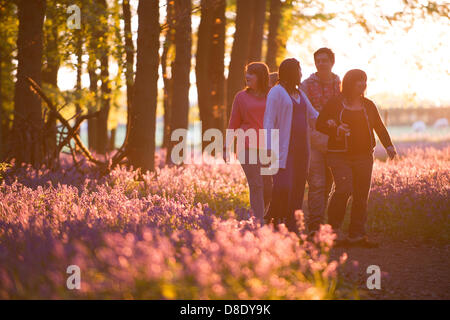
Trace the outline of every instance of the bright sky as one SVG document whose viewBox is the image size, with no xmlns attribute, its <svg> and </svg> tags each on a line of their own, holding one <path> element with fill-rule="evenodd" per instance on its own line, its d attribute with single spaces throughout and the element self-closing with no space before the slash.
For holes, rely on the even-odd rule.
<svg viewBox="0 0 450 320">
<path fill-rule="evenodd" d="M 379 34 L 367 35 L 360 26 L 346 24 L 338 20 L 302 42 L 299 30 L 294 31 L 294 35 L 288 43 L 288 55 L 298 58 L 303 64 L 303 73 L 305 77 L 315 71 L 312 53 L 319 47 L 330 47 L 336 54 L 336 63 L 333 71 L 342 78 L 347 70 L 355 68 L 363 69 L 369 76 L 367 92 L 368 96 L 376 96 L 385 95 L 396 96 L 405 95 L 414 99 L 416 105 L 450 106 L 450 92 L 449 88 L 450 80 L 450 24 L 448 20 L 443 18 L 436 22 L 430 18 L 425 20 L 417 20 L 412 28 L 408 31 L 401 28 L 390 28 Z M 396 0 L 380 1 L 381 7 L 387 13 L 395 9 Z M 408 106 L 409 102 L 405 102 L 403 106 Z M 395 104 L 390 107 L 401 107 Z M 384 96 L 382 100 L 390 100 Z M 394 103 L 388 101 L 384 101 L 388 104 Z"/>
<path fill-rule="evenodd" d="M 414 27 L 407 31 L 402 28 L 385 28 L 384 32 L 371 35 L 367 35 L 360 26 L 338 20 L 334 20 L 323 29 L 313 33 L 305 39 L 304 32 L 300 29 L 295 29 L 287 45 L 287 56 L 297 58 L 301 63 L 304 77 L 308 76 L 315 71 L 313 59 L 313 52 L 317 49 L 324 46 L 331 48 L 336 53 L 336 63 L 333 71 L 342 78 L 348 69 L 359 68 L 365 70 L 369 77 L 367 95 L 381 100 L 385 107 L 405 107 L 413 105 L 450 106 L 450 92 L 449 88 L 450 80 L 450 21 L 443 18 L 438 21 L 430 19 L 416 21 Z M 66 67 L 60 68 L 58 84 L 61 90 L 69 90 L 74 88 L 76 76 L 75 71 Z M 381 12 L 387 14 L 394 12 L 400 4 L 402 0 L 376 0 L 376 5 Z M 136 41 L 138 20 L 136 13 L 137 2 L 133 1 L 132 5 L 134 12 L 132 27 Z M 326 3 L 326 10 L 333 12 L 345 9 L 339 6 L 335 0 Z M 361 1 L 362 6 L 355 6 L 356 13 L 361 13 L 372 8 L 367 5 L 367 1 Z M 368 23 L 378 26 L 383 24 L 374 13 L 369 19 Z M 190 90 L 191 104 L 195 104 L 196 96 L 195 85 Z M 89 75 L 84 74 L 82 80 L 84 88 L 89 86 Z M 117 64 L 111 64 L 110 72 L 112 76 L 117 74 Z M 193 17 L 193 29 L 199 24 L 199 17 Z M 192 72 L 191 83 L 195 84 L 195 76 Z M 161 7 L 161 16 L 164 16 L 164 7 Z M 162 88 L 162 78 L 159 84 Z M 231 35 L 234 28 L 230 28 Z M 83 58 L 87 62 L 87 56 Z M 401 99 L 395 98 L 401 95 Z M 306 9 L 302 11 L 308 13 Z"/>
</svg>

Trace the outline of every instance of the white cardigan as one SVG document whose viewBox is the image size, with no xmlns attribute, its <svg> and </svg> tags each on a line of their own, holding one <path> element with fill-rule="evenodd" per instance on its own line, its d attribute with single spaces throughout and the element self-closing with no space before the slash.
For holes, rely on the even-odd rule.
<svg viewBox="0 0 450 320">
<path fill-rule="evenodd" d="M 275 162 L 272 162 L 271 167 L 282 168 L 286 168 L 286 164 L 289 147 L 293 108 L 292 100 L 290 96 L 283 86 L 278 84 L 269 91 L 267 98 L 263 125 L 266 130 L 265 141 L 267 149 L 272 150 L 275 156 Z M 307 119 L 316 119 L 319 114 L 311 104 L 305 93 L 300 89 L 301 99 L 305 99 L 307 110 Z M 279 150 L 277 150 L 276 139 L 273 142 L 271 138 L 271 129 L 279 129 Z"/>
</svg>

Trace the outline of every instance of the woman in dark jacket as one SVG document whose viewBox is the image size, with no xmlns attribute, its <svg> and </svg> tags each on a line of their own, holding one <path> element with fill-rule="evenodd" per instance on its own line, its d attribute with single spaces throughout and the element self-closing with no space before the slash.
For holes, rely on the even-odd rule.
<svg viewBox="0 0 450 320">
<path fill-rule="evenodd" d="M 343 79 L 341 95 L 332 99 L 327 103 L 317 119 L 316 129 L 329 136 L 327 156 L 327 160 L 332 172 L 335 183 L 335 190 L 329 203 L 328 218 L 329 222 L 338 235 L 338 240 L 344 240 L 340 229 L 344 219 L 348 198 L 352 195 L 353 199 L 351 211 L 351 220 L 349 230 L 349 237 L 345 240 L 350 244 L 371 247 L 378 245 L 368 239 L 365 233 L 365 225 L 367 217 L 367 204 L 370 191 L 373 162 L 373 153 L 376 143 L 374 135 L 374 131 L 376 132 L 391 159 L 395 158 L 396 152 L 386 128 L 374 103 L 370 100 L 364 97 L 366 86 L 367 77 L 364 71 L 357 69 L 348 71 Z"/>
</svg>

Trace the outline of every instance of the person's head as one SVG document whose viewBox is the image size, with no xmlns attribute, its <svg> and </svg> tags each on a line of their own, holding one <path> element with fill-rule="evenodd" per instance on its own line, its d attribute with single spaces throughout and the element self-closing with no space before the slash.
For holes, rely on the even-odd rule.
<svg viewBox="0 0 450 320">
<path fill-rule="evenodd" d="M 359 69 L 352 69 L 346 73 L 343 79 L 342 84 L 342 94 L 347 100 L 352 99 L 356 97 L 363 97 L 366 89 L 367 83 L 367 76 L 365 72 Z"/>
<path fill-rule="evenodd" d="M 245 71 L 246 84 L 247 86 L 246 90 L 250 90 L 256 92 L 267 94 L 269 87 L 269 70 L 266 64 L 261 62 L 252 62 L 246 66 Z"/>
<path fill-rule="evenodd" d="M 324 47 L 317 50 L 314 54 L 314 60 L 317 71 L 322 74 L 327 74 L 331 73 L 331 71 L 335 62 L 335 56 L 332 50 Z"/>
<path fill-rule="evenodd" d="M 269 74 L 269 86 L 270 88 L 274 86 L 275 86 L 278 80 L 278 72 L 273 72 Z"/>
<path fill-rule="evenodd" d="M 294 58 L 289 58 L 284 60 L 283 60 L 279 67 L 279 73 L 278 71 L 279 78 L 279 82 L 288 92 L 290 94 L 296 91 L 296 87 L 300 85 L 301 78 L 302 76 L 301 69 L 299 61 Z"/>
</svg>

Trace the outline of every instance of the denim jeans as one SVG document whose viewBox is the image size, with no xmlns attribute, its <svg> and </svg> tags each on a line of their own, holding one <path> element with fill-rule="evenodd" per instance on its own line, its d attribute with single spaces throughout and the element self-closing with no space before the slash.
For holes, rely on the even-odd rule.
<svg viewBox="0 0 450 320">
<path fill-rule="evenodd" d="M 332 172 L 335 184 L 335 189 L 329 204 L 328 215 L 328 221 L 335 231 L 340 229 L 345 215 L 348 200 L 351 194 L 353 199 L 351 211 L 351 217 L 349 229 L 349 237 L 357 237 L 365 235 L 365 225 L 367 218 L 367 206 L 371 184 L 371 179 L 373 164 L 373 153 L 358 155 L 350 155 L 346 153 L 337 153 L 327 152 L 327 160 Z"/>
<path fill-rule="evenodd" d="M 246 155 L 241 159 L 245 159 L 245 161 L 241 163 L 241 168 L 242 166 L 244 172 L 249 186 L 249 190 L 250 204 L 254 214 L 260 224 L 263 225 L 264 223 L 263 217 L 269 205 L 272 193 L 272 175 L 261 175 L 261 167 L 263 166 L 259 160 L 259 155 L 257 158 L 257 163 L 253 164 L 249 163 L 249 149 L 245 149 Z"/>
<path fill-rule="evenodd" d="M 308 176 L 308 209 L 309 213 L 306 219 L 309 231 L 315 231 L 319 229 L 319 226 L 325 222 L 325 213 L 327 206 L 329 197 L 333 184 L 333 178 L 330 169 L 327 164 L 326 153 L 313 147 L 311 149 L 310 162 Z"/>
</svg>

